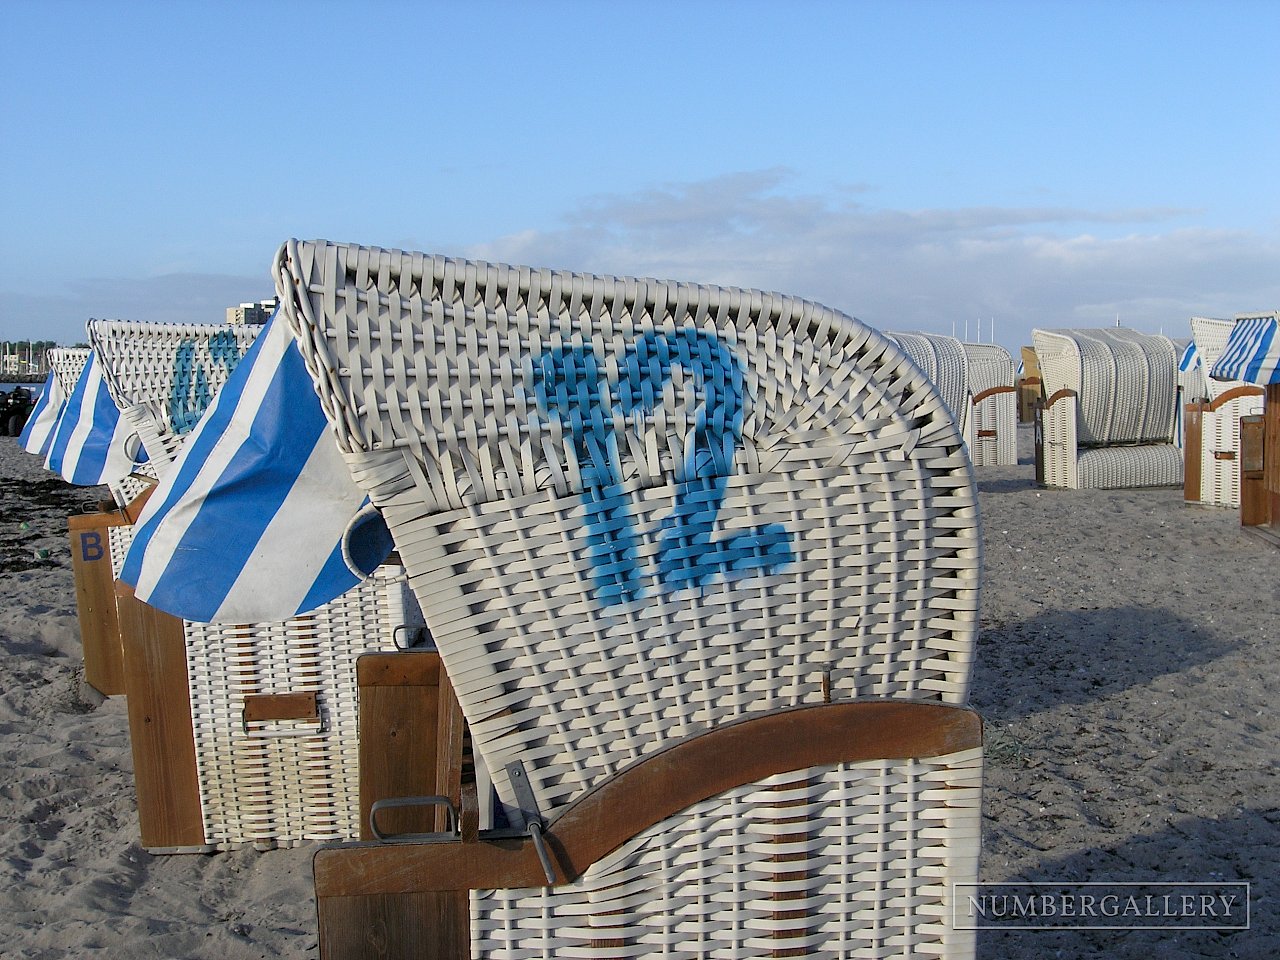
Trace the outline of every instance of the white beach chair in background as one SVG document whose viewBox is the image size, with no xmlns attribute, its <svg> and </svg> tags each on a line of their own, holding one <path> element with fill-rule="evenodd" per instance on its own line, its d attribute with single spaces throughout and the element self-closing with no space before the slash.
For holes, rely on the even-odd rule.
<svg viewBox="0 0 1280 960">
<path fill-rule="evenodd" d="M 1262 414 L 1264 399 L 1263 387 L 1239 381 L 1221 381 L 1204 376 L 1219 361 L 1236 321 L 1194 317 L 1190 321 L 1194 344 L 1201 359 L 1199 385 L 1203 391 L 1203 401 L 1188 406 L 1185 415 L 1187 441 L 1185 446 L 1184 500 L 1210 505 L 1240 507 L 1240 417 Z"/>
<path fill-rule="evenodd" d="M 1170 339 L 1121 328 L 1085 330 L 1033 330 L 1033 338 L 1046 392 L 1037 446 L 1037 478 L 1047 486 L 1072 489 L 1176 486 L 1182 484 L 1182 455 L 1174 442 L 1177 380 L 1177 355 Z"/>
<path fill-rule="evenodd" d="M 870 956 L 973 956 L 973 934 L 952 924 L 951 882 L 976 879 L 981 765 L 978 719 L 965 709 L 977 622 L 979 547 L 973 474 L 951 415 L 923 374 L 880 334 L 817 304 L 754 291 L 536 270 L 359 247 L 289 241 L 276 259 L 277 292 L 353 474 L 386 518 L 512 831 L 478 835 L 474 809 L 464 802 L 458 831 L 427 842 L 332 848 L 316 855 L 321 947 L 324 956 L 412 955 L 427 937 L 436 956 L 717 956 L 818 956 L 836 948 Z"/>
<path fill-rule="evenodd" d="M 362 579 L 349 575 L 328 593 L 309 599 L 335 548 L 336 534 L 319 549 L 301 540 L 298 523 L 275 528 L 275 553 L 245 578 L 241 569 L 267 548 L 245 533 L 271 498 L 284 496 L 273 483 L 296 461 L 310 462 L 309 448 L 285 449 L 284 442 L 306 432 L 304 412 L 317 401 L 303 371 L 297 396 L 274 396 L 270 388 L 285 382 L 264 365 L 254 370 L 261 327 L 241 325 L 183 325 L 94 321 L 90 335 L 109 372 L 108 381 L 128 421 L 143 439 L 160 482 L 153 495 L 158 509 L 144 508 L 134 524 L 111 528 L 115 576 L 130 579 L 114 590 L 133 749 L 142 846 L 154 853 L 222 850 L 248 844 L 263 848 L 312 841 L 356 839 L 362 835 L 358 658 L 395 651 L 420 619 L 398 563 L 382 565 Z M 334 496 L 295 505 L 306 527 L 323 526 L 321 512 L 337 510 L 348 523 L 362 498 L 337 460 L 351 497 Z M 235 489 L 237 504 L 212 520 L 200 512 L 222 483 Z M 310 581 L 290 583 L 281 558 L 290 551 L 307 555 Z M 151 571 L 144 548 L 174 547 L 168 567 L 144 582 L 138 573 Z M 157 530 L 159 510 L 186 534 L 175 546 L 165 542 L 170 529 Z M 279 615 L 262 621 L 233 618 L 256 602 Z M 208 455 L 226 450 L 235 467 L 223 473 Z M 252 580 L 240 597 L 229 605 L 224 599 L 242 579 Z M 130 584 L 167 611 L 143 603 Z M 223 404 L 221 389 L 234 381 L 236 388 Z M 129 558 L 136 534 L 146 542 Z"/>
<path fill-rule="evenodd" d="M 961 343 L 967 359 L 970 396 L 965 418 L 965 440 L 975 467 L 1017 465 L 1017 395 L 1013 359 L 1007 350 L 997 344 Z"/>
</svg>

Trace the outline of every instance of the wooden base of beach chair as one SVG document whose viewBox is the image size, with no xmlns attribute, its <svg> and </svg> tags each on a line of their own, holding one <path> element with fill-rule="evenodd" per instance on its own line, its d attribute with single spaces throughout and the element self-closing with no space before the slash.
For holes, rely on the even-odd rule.
<svg viewBox="0 0 1280 960">
<path fill-rule="evenodd" d="M 68 519 L 72 565 L 83 651 L 86 682 L 101 693 L 110 696 L 125 693 L 123 651 L 117 614 L 110 537 L 110 528 L 129 525 L 135 522 L 149 495 L 149 489 L 122 511 L 108 507 L 101 512 L 73 516 Z"/>
<path fill-rule="evenodd" d="M 872 795 L 889 789 L 891 762 L 966 755 L 956 778 L 935 771 L 915 776 L 929 783 L 910 800 L 877 798 L 884 806 L 836 827 L 836 851 L 872 845 L 887 816 L 916 816 L 954 804 L 947 816 L 929 819 L 929 828 L 909 830 L 911 850 L 895 847 L 894 861 L 915 863 L 920 853 L 915 844 L 948 851 L 946 857 L 894 882 L 895 892 L 884 900 L 916 905 L 924 899 L 907 890 L 916 882 L 932 884 L 949 897 L 949 880 L 976 880 L 981 721 L 968 709 L 915 701 L 859 701 L 801 707 L 734 722 L 679 742 L 636 762 L 562 810 L 538 835 L 510 830 L 473 833 L 474 813 L 464 809 L 460 834 L 441 834 L 425 842 L 346 845 L 321 849 L 314 859 L 321 957 L 327 960 L 398 958 L 463 960 L 472 957 L 472 914 L 479 892 L 523 890 L 535 898 L 575 887 L 602 860 L 656 828 L 664 830 L 682 814 L 745 789 L 780 791 L 775 809 L 800 810 L 805 801 L 792 796 L 797 780 L 780 775 L 874 762 Z M 806 842 L 797 839 L 809 826 L 802 813 L 777 820 L 776 834 L 748 840 L 751 854 L 773 870 L 750 895 L 777 904 L 774 921 L 760 925 L 759 940 L 779 936 L 777 955 L 809 956 L 796 931 L 819 917 L 802 917 L 805 894 L 791 881 L 803 877 Z M 645 947 L 628 941 L 627 919 L 611 926 L 630 891 L 561 921 L 584 950 L 599 949 L 598 956 L 645 956 Z M 955 944 L 958 956 L 972 955 L 972 934 L 951 931 L 948 913 L 939 906 L 931 922 L 941 941 Z M 859 887 L 857 856 L 851 854 L 851 876 L 841 876 L 842 891 Z M 641 900 L 649 896 L 644 881 L 632 878 L 621 883 L 639 887 Z M 477 940 L 499 950 L 501 938 Z M 721 807 L 713 806 L 709 822 L 717 822 Z M 499 904 L 497 923 L 511 910 Z M 767 852 L 770 843 L 780 843 L 777 855 Z M 909 946 L 891 955 L 911 955 Z M 934 943 L 939 955 L 952 955 Z"/>
<path fill-rule="evenodd" d="M 195 742 L 187 680 L 186 645 L 182 621 L 136 599 L 132 586 L 116 583 L 116 601 L 124 652 L 124 690 L 127 700 L 139 818 L 141 846 L 151 852 L 202 852 L 212 849 L 206 842 L 197 772 Z"/>
<path fill-rule="evenodd" d="M 411 798 L 446 797 L 456 810 L 462 805 L 461 789 L 464 723 L 462 713 L 436 652 L 407 651 L 394 653 L 363 655 L 357 662 L 357 680 L 359 688 L 361 840 L 376 840 L 372 817 L 375 803 Z M 446 829 L 447 812 L 442 805 L 406 804 L 378 811 L 378 829 L 386 835 L 432 834 Z"/>
</svg>

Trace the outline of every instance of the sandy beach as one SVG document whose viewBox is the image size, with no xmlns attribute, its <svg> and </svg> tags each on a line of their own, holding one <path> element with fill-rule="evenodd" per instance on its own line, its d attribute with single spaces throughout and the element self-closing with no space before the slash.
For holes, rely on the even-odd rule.
<svg viewBox="0 0 1280 960">
<path fill-rule="evenodd" d="M 1179 491 L 1040 491 L 1033 483 L 1029 429 L 1023 427 L 1019 466 L 978 471 L 985 545 L 982 627 L 971 703 L 987 721 L 984 881 L 1250 881 L 1252 930 L 1228 933 L 1192 931 L 983 931 L 978 952 L 982 958 L 1272 958 L 1280 956 L 1280 785 L 1280 726 L 1271 693 L 1277 677 L 1280 595 L 1276 549 L 1241 532 L 1236 511 L 1186 507 Z M 67 487 L 6 437 L 0 442 L 0 746 L 6 774 L 0 785 L 0 954 L 11 957 L 307 958 L 318 955 L 310 863 L 314 848 L 153 857 L 139 847 L 124 699 L 102 699 L 84 687 L 65 517 L 105 492 Z"/>
</svg>

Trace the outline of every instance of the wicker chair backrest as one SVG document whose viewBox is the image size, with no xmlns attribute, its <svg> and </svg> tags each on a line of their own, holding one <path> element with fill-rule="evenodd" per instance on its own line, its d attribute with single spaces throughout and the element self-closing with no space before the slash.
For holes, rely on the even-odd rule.
<svg viewBox="0 0 1280 960">
<path fill-rule="evenodd" d="M 159 473 L 175 457 L 184 436 L 193 429 L 219 389 L 256 338 L 261 327 L 242 324 L 177 324 L 107 320 L 90 320 L 88 328 L 91 343 L 100 360 L 108 388 L 124 416 L 139 435 Z"/>
<path fill-rule="evenodd" d="M 887 336 L 921 369 L 938 391 L 958 426 L 963 427 L 971 387 L 966 353 L 960 341 L 956 338 L 930 334 L 889 332 Z"/>
<path fill-rule="evenodd" d="M 969 389 L 974 396 L 995 387 L 1015 387 L 1015 367 L 1012 357 L 1006 349 L 995 344 L 961 343 L 967 359 Z"/>
<path fill-rule="evenodd" d="M 65 396 L 70 396 L 83 371 L 89 360 L 90 350 L 86 348 L 53 348 L 48 351 L 48 361 L 62 388 Z"/>
<path fill-rule="evenodd" d="M 979 547 L 974 482 L 959 433 L 933 386 L 886 338 L 854 320 L 813 303 L 756 291 L 537 270 L 370 248 L 289 241 L 276 258 L 281 303 L 355 477 L 386 518 L 479 748 L 505 803 L 515 801 L 511 777 L 527 777 L 544 815 L 660 745 L 737 717 L 830 698 L 897 696 L 964 702 L 976 629 Z"/>
<path fill-rule="evenodd" d="M 1047 397 L 1063 389 L 1071 389 L 1078 395 L 1078 440 L 1081 445 L 1172 442 L 1175 426 L 1178 355 L 1167 337 L 1144 334 L 1123 328 L 1096 329 L 1036 330 L 1032 331 Z"/>
</svg>

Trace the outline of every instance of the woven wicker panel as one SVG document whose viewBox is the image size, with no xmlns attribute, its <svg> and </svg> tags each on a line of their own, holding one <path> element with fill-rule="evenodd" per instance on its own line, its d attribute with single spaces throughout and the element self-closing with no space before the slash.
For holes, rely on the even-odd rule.
<svg viewBox="0 0 1280 960">
<path fill-rule="evenodd" d="M 385 565 L 371 578 L 314 612 L 279 623 L 231 626 L 185 623 L 189 684 L 206 842 L 220 849 L 250 842 L 262 846 L 293 844 L 304 840 L 333 841 L 359 838 L 358 699 L 355 664 L 362 653 L 395 650 L 393 631 L 405 622 L 400 586 L 403 569 Z M 245 725 L 242 713 L 247 694 L 316 693 L 322 721 L 319 725 L 304 721 L 270 721 Z"/>
<path fill-rule="evenodd" d="M 47 359 L 59 382 L 63 389 L 65 396 L 69 397 L 89 360 L 90 350 L 86 348 L 52 348 L 47 353 Z"/>
<path fill-rule="evenodd" d="M 925 374 L 936 387 L 956 422 L 963 428 L 969 393 L 975 392 L 971 382 L 966 347 L 957 338 L 921 333 L 891 333 L 887 334 Z"/>
<path fill-rule="evenodd" d="M 922 760 L 882 761 L 808 769 L 739 788 L 698 804 L 638 836 L 590 868 L 576 883 L 558 888 L 472 892 L 472 957 L 496 960 L 542 957 L 606 958 L 849 957 L 870 958 L 973 957 L 976 934 L 952 927 L 952 884 L 976 882 L 979 853 L 981 750 Z"/>
<path fill-rule="evenodd" d="M 214 324 L 200 325 L 91 320 L 88 325 L 90 341 L 102 364 L 104 377 L 113 398 L 138 434 L 160 474 L 175 457 L 183 436 L 191 430 L 262 328 L 250 325 Z"/>
<path fill-rule="evenodd" d="M 276 265 L 283 306 L 357 480 L 384 513 L 486 764 L 504 801 L 511 798 L 506 762 L 523 761 L 544 815 L 643 753 L 732 717 L 832 696 L 924 696 L 960 703 L 966 696 L 975 630 L 979 553 L 972 472 L 950 413 L 922 373 L 884 338 L 852 319 L 811 303 L 758 292 L 538 271 L 395 252 L 290 242 Z"/>
<path fill-rule="evenodd" d="M 1084 446 L 1120 443 L 1171 441 L 1174 436 L 1177 376 L 1177 357 L 1170 339 L 1160 336 L 1152 336 L 1121 328 L 1089 330 L 1033 330 L 1033 337 L 1043 376 L 1046 396 L 1066 388 L 1078 393 L 1079 443 Z"/>
<path fill-rule="evenodd" d="M 1015 367 L 1012 357 L 1006 349 L 996 344 L 962 343 L 961 345 L 967 360 L 969 390 L 975 395 L 989 389 L 1006 386 L 1015 387 Z"/>
<path fill-rule="evenodd" d="M 1097 488 L 1118 489 L 1145 487 L 1178 486 L 1182 484 L 1183 468 L 1181 450 L 1172 444 L 1144 444 L 1140 445 L 1123 445 L 1083 449 L 1079 451 L 1077 466 L 1079 489 Z"/>
<path fill-rule="evenodd" d="M 1240 417 L 1263 412 L 1263 395 L 1252 395 L 1229 400 L 1215 411 L 1205 411 L 1202 416 L 1201 469 L 1201 503 L 1235 508 L 1240 506 Z"/>
<path fill-rule="evenodd" d="M 1042 424 L 1042 452 L 1045 486 L 1078 490 L 1079 482 L 1077 467 L 1077 402 L 1075 396 L 1063 396 L 1044 410 Z"/>
<path fill-rule="evenodd" d="M 1208 374 L 1220 358 L 1236 321 L 1197 317 L 1193 317 L 1190 321 L 1194 339 L 1202 361 L 1200 372 L 1201 382 L 1204 392 L 1200 395 L 1213 400 L 1228 390 L 1243 385 L 1243 381 L 1220 381 L 1209 378 Z"/>
<path fill-rule="evenodd" d="M 969 418 L 969 452 L 975 466 L 1017 465 L 1017 397 L 1012 391 L 989 395 L 972 406 Z"/>
</svg>

